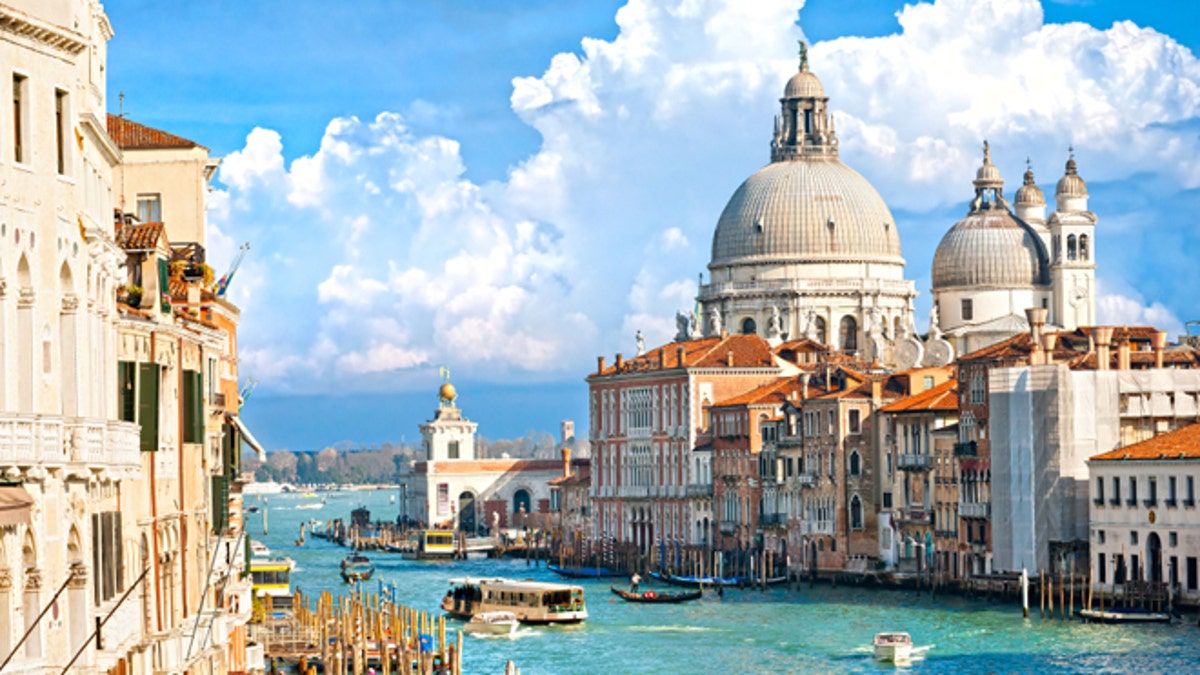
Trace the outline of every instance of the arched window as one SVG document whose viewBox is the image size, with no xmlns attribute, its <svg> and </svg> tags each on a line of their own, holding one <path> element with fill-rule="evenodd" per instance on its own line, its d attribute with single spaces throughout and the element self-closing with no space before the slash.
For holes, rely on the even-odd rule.
<svg viewBox="0 0 1200 675">
<path fill-rule="evenodd" d="M 1067 256 L 1068 260 L 1077 260 L 1077 241 L 1075 235 L 1070 235 L 1067 239 Z"/>
<path fill-rule="evenodd" d="M 850 453 L 849 462 L 849 471 L 850 475 L 860 475 L 861 471 L 860 461 L 860 455 L 856 450 Z"/>
<path fill-rule="evenodd" d="M 841 319 L 839 331 L 839 344 L 843 352 L 851 353 L 857 351 L 857 337 L 858 329 L 856 319 L 850 315 L 846 315 Z"/>
<path fill-rule="evenodd" d="M 756 323 L 753 318 L 746 317 L 742 322 L 741 329 L 741 334 L 750 335 L 756 334 Z"/>
<path fill-rule="evenodd" d="M 819 317 L 815 317 L 815 325 L 816 341 L 822 344 L 828 344 L 825 318 Z"/>
<path fill-rule="evenodd" d="M 1086 262 L 1089 258 L 1089 236 L 1085 234 L 1080 236 L 1079 241 L 1079 259 Z"/>
<path fill-rule="evenodd" d="M 863 514 L 862 503 L 858 495 L 854 495 L 851 500 L 850 505 L 850 509 L 851 529 L 863 529 Z"/>
</svg>

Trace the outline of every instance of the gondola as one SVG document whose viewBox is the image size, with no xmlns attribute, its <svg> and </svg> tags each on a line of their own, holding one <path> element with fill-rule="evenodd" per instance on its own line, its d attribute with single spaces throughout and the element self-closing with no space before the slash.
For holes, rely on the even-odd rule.
<svg viewBox="0 0 1200 675">
<path fill-rule="evenodd" d="M 570 578 L 593 578 L 622 577 L 626 574 L 603 567 L 566 567 L 550 564 L 546 567 L 551 571 L 562 576 Z"/>
<path fill-rule="evenodd" d="M 705 586 L 733 588 L 750 588 L 755 587 L 762 583 L 761 578 L 739 577 L 684 576 L 677 576 L 651 571 L 650 575 L 653 579 L 668 584 L 681 587 L 698 588 Z M 772 586 L 782 584 L 788 580 L 786 576 L 766 578 L 766 585 Z"/>
<path fill-rule="evenodd" d="M 677 603 L 701 599 L 703 593 L 699 590 L 678 592 L 649 590 L 640 592 L 630 592 L 610 586 L 611 592 L 628 602 L 645 603 Z"/>
</svg>

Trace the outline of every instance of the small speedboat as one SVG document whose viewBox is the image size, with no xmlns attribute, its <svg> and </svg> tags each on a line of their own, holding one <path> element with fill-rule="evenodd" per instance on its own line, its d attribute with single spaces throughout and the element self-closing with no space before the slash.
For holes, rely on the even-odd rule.
<svg viewBox="0 0 1200 675">
<path fill-rule="evenodd" d="M 513 612 L 503 611 L 491 611 L 473 615 L 464 628 L 465 632 L 478 635 L 503 635 L 512 634 L 520 623 Z"/>
<path fill-rule="evenodd" d="M 913 649 L 911 637 L 908 633 L 900 632 L 885 632 L 876 634 L 874 641 L 874 658 L 879 661 L 906 664 L 911 661 Z"/>
<path fill-rule="evenodd" d="M 375 570 L 375 566 L 366 556 L 356 553 L 352 553 L 342 560 L 341 565 L 341 575 L 344 581 L 351 583 L 357 581 L 366 581 L 371 577 Z"/>
</svg>

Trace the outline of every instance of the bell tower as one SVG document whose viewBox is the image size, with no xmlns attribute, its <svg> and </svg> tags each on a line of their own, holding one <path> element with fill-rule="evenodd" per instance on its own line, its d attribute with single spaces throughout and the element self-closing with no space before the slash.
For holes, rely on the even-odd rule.
<svg viewBox="0 0 1200 675">
<path fill-rule="evenodd" d="M 1068 330 L 1096 324 L 1095 253 L 1094 229 L 1098 217 L 1088 210 L 1088 193 L 1086 183 L 1078 174 L 1072 147 L 1063 177 L 1058 182 L 1056 192 L 1056 211 L 1051 215 L 1048 223 L 1052 239 L 1051 264 L 1051 275 L 1053 304 L 1051 322 Z"/>
</svg>

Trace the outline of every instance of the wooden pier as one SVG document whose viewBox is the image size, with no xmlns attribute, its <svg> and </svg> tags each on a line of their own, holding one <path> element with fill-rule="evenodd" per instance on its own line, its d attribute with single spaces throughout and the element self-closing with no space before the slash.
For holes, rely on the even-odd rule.
<svg viewBox="0 0 1200 675">
<path fill-rule="evenodd" d="M 356 593 L 349 597 L 322 593 L 313 603 L 297 590 L 291 614 L 251 625 L 249 640 L 263 646 L 268 673 L 298 673 L 305 675 L 318 672 L 335 675 L 364 675 L 370 669 L 385 675 L 461 675 L 463 638 L 461 630 L 448 642 L 445 617 L 396 604 L 376 594 Z"/>
</svg>

